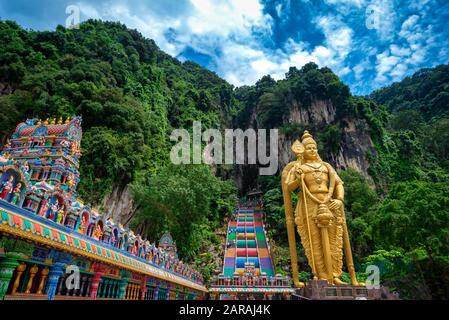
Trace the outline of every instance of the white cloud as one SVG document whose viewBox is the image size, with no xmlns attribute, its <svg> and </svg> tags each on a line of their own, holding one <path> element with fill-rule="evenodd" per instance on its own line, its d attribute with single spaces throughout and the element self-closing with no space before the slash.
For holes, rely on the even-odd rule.
<svg viewBox="0 0 449 320">
<path fill-rule="evenodd" d="M 405 56 L 409 56 L 411 52 L 410 48 L 401 47 L 397 46 L 399 45 L 394 44 L 390 45 L 391 54 L 397 56 L 403 57 Z"/>
<path fill-rule="evenodd" d="M 372 85 L 365 83 L 374 71 L 374 85 L 386 85 L 392 80 L 398 80 L 427 61 L 430 50 L 442 44 L 443 40 L 432 32 L 432 24 L 425 26 L 426 12 L 403 17 L 396 2 L 389 0 L 324 0 L 334 10 L 322 11 L 313 9 L 309 12 L 314 26 L 324 35 L 324 42 L 312 45 L 305 41 L 308 30 L 297 30 L 303 36 L 301 40 L 289 39 L 279 48 L 269 47 L 265 43 L 274 43 L 272 36 L 274 19 L 264 12 L 264 5 L 258 0 L 173 0 L 161 2 L 156 1 L 131 3 L 124 0 L 104 0 L 94 3 L 81 0 L 82 15 L 99 19 L 120 21 L 129 27 L 138 29 L 145 36 L 153 39 L 161 49 L 173 56 L 181 56 L 188 47 L 209 57 L 216 72 L 232 84 L 236 85 L 253 84 L 263 76 L 270 73 L 274 79 L 281 79 L 292 65 L 300 68 L 308 62 L 314 62 L 321 66 L 328 66 L 341 77 L 353 75 L 355 80 L 362 83 L 351 85 L 356 88 Z M 278 26 L 291 21 L 289 17 L 294 3 L 290 0 L 285 0 L 272 7 Z M 377 9 L 380 20 L 379 28 L 375 30 L 360 30 L 359 26 L 364 25 L 365 9 L 370 5 Z M 441 59 L 448 55 L 448 50 L 438 50 L 436 56 Z M 307 0 L 303 0 L 303 6 L 312 4 Z M 414 1 L 409 7 L 417 7 L 418 3 Z"/>
<path fill-rule="evenodd" d="M 398 81 L 401 80 L 408 70 L 408 69 L 407 65 L 403 63 L 399 63 L 393 68 L 390 74 L 394 81 Z"/>
<path fill-rule="evenodd" d="M 348 67 L 343 67 L 343 68 L 337 71 L 338 76 L 341 77 L 342 77 L 350 73 L 351 71 L 352 70 Z"/>
<path fill-rule="evenodd" d="M 201 0 L 191 0 L 194 10 L 194 14 L 187 19 L 187 26 L 189 31 L 198 35 L 203 34 L 211 33 L 218 36 L 227 37 L 233 34 L 243 38 L 251 36 L 252 28 L 266 29 L 264 31 L 270 31 L 266 27 L 269 23 L 270 17 L 262 13 L 263 6 L 256 0 L 247 0 L 243 1 L 235 0 L 223 1 Z"/>
<path fill-rule="evenodd" d="M 444 59 L 445 59 L 449 56 L 449 52 L 448 48 L 444 47 L 446 48 L 441 48 L 438 53 L 438 56 L 439 60 Z"/>
<path fill-rule="evenodd" d="M 338 52 L 341 56 L 345 57 L 351 50 L 352 38 L 353 31 L 348 27 L 339 21 L 337 17 L 333 16 L 325 16 L 317 19 L 317 24 L 322 30 L 326 38 L 326 42 L 328 46 Z"/>
<path fill-rule="evenodd" d="M 376 69 L 377 73 L 376 77 L 374 81 L 380 83 L 382 83 L 388 80 L 388 76 L 390 71 L 397 65 L 400 60 L 400 58 L 395 56 L 390 55 L 388 50 L 387 50 L 376 56 L 377 60 Z"/>
<path fill-rule="evenodd" d="M 277 5 L 276 5 L 275 9 L 278 17 L 281 17 L 282 11 L 282 3 L 281 3 Z"/>
<path fill-rule="evenodd" d="M 97 9 L 92 6 L 89 4 L 81 3 L 79 3 L 77 4 L 80 9 L 80 13 L 85 16 L 89 18 L 96 19 L 101 19 L 101 15 L 98 13 Z"/>
<path fill-rule="evenodd" d="M 395 40 L 400 44 L 391 44 L 389 48 L 376 56 L 376 75 L 375 82 L 381 85 L 384 85 L 391 81 L 398 81 L 423 66 L 429 64 L 429 54 L 436 51 L 436 56 L 431 58 L 446 63 L 443 57 L 447 57 L 446 53 L 439 50 L 447 40 L 441 38 L 441 34 L 435 34 L 433 30 L 433 25 L 422 17 L 416 14 L 413 14 L 406 17 L 400 25 L 400 29 Z M 423 15 L 427 14 L 424 11 Z"/>
<path fill-rule="evenodd" d="M 414 51 L 410 57 L 411 58 L 406 59 L 405 62 L 412 65 L 418 65 L 424 61 L 426 57 L 427 51 L 425 48 L 418 48 L 418 49 Z"/>
<path fill-rule="evenodd" d="M 338 12 L 342 14 L 348 14 L 351 10 L 355 8 L 358 9 L 365 7 L 369 4 L 368 1 L 370 0 L 325 0 L 325 3 L 337 9 Z"/>
<path fill-rule="evenodd" d="M 422 11 L 425 6 L 431 1 L 429 0 L 411 0 L 409 4 L 409 8 L 420 11 Z"/>
<path fill-rule="evenodd" d="M 394 6 L 393 1 L 389 0 L 372 0 L 367 3 L 366 4 L 365 19 L 378 19 L 379 25 L 375 29 L 380 41 L 385 42 L 391 41 L 395 36 L 395 27 L 396 19 L 398 15 L 397 10 Z M 374 11 L 373 13 L 370 11 Z"/>
<path fill-rule="evenodd" d="M 423 39 L 423 35 L 420 29 L 420 25 L 418 23 L 419 19 L 419 15 L 412 15 L 405 20 L 402 25 L 399 34 L 399 36 L 405 39 L 411 44 L 415 43 Z"/>
<path fill-rule="evenodd" d="M 226 45 L 218 68 L 227 80 L 236 85 L 253 84 L 263 76 L 269 74 L 276 80 L 284 78 L 286 73 L 292 65 L 300 68 L 308 62 L 312 62 L 316 63 L 320 66 L 326 66 L 330 67 L 340 76 L 344 76 L 350 73 L 351 69 L 345 65 L 345 59 L 351 50 L 352 36 L 352 30 L 340 22 L 336 21 L 331 17 L 324 17 L 317 22 L 323 30 L 326 39 L 324 43 L 313 48 L 309 48 L 308 44 L 301 42 L 296 42 L 292 39 L 289 39 L 283 50 L 269 51 L 257 46 L 251 47 L 255 43 L 245 44 L 236 44 L 231 42 Z"/>
<path fill-rule="evenodd" d="M 360 8 L 361 7 L 365 5 L 367 1 L 365 0 L 326 0 L 324 1 L 328 4 L 335 5 L 350 5 L 355 6 Z"/>
<path fill-rule="evenodd" d="M 371 69 L 372 68 L 371 64 L 368 59 L 364 59 L 363 61 L 357 64 L 352 68 L 354 73 L 354 76 L 356 80 L 361 80 L 364 72 Z"/>
</svg>

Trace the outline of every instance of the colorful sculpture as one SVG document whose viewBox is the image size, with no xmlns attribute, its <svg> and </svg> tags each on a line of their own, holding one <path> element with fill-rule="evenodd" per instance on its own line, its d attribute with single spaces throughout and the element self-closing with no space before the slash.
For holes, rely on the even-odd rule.
<svg viewBox="0 0 449 320">
<path fill-rule="evenodd" d="M 57 223 L 62 224 L 63 222 L 64 215 L 65 211 L 64 210 L 64 206 L 61 206 L 59 210 L 58 211 L 57 215 L 56 220 Z"/>
<path fill-rule="evenodd" d="M 25 161 L 23 165 L 21 167 L 22 171 L 26 174 L 30 173 L 29 172 L 29 168 L 28 161 Z"/>
<path fill-rule="evenodd" d="M 70 174 L 67 179 L 66 185 L 67 183 L 68 188 L 70 188 L 70 189 L 74 187 L 75 183 L 74 179 L 73 174 Z"/>
<path fill-rule="evenodd" d="M 94 239 L 99 240 L 100 240 L 103 234 L 103 232 L 100 225 L 97 225 L 94 231 L 92 236 L 93 236 Z"/>
<path fill-rule="evenodd" d="M 41 207 L 38 213 L 39 216 L 44 217 L 45 217 L 48 210 L 50 206 L 48 202 L 49 200 L 49 196 L 46 192 L 44 195 L 44 197 L 41 202 Z"/>
<path fill-rule="evenodd" d="M 56 215 L 59 210 L 58 201 L 54 201 L 56 202 L 50 207 L 50 212 L 48 216 L 48 219 L 53 220 L 54 220 Z"/>
<path fill-rule="evenodd" d="M 4 162 L 8 162 L 9 160 L 9 153 L 8 153 L 4 152 L 6 153 L 0 155 L 0 163 Z"/>
<path fill-rule="evenodd" d="M 317 150 L 317 144 L 309 132 L 305 131 L 302 137 L 302 141 L 295 141 L 292 148 L 298 160 L 289 163 L 284 169 L 282 175 L 282 186 L 284 199 L 294 283 L 297 288 L 305 285 L 298 281 L 297 255 L 294 234 L 294 223 L 296 224 L 306 256 L 313 273 L 314 279 L 325 280 L 330 284 L 342 284 L 340 277 L 342 272 L 343 252 L 344 247 L 347 264 L 353 286 L 357 284 L 344 211 L 344 192 L 343 183 L 331 165 L 321 160 Z M 291 192 L 295 191 L 298 187 L 301 191 L 297 194 L 298 202 L 294 216 L 291 199 Z"/>
<path fill-rule="evenodd" d="M 22 185 L 21 181 L 20 183 L 19 181 L 13 191 L 13 195 L 10 203 L 17 204 L 20 198 L 22 190 L 21 191 Z"/>
<path fill-rule="evenodd" d="M 87 225 L 87 222 L 85 217 L 84 214 L 81 218 L 81 220 L 78 228 L 78 232 L 82 234 L 85 234 Z"/>
<path fill-rule="evenodd" d="M 176 253 L 176 244 L 170 236 L 163 237 L 161 243 L 162 249 L 155 247 L 138 235 L 109 219 L 103 224 L 102 215 L 89 205 L 85 205 L 78 197 L 76 188 L 80 178 L 79 169 L 80 145 L 82 134 L 81 117 L 74 117 L 63 122 L 61 118 L 56 123 L 56 118 L 49 120 L 28 119 L 18 125 L 4 149 L 0 153 L 0 187 L 0 198 L 8 200 L 13 204 L 48 220 L 49 228 L 54 223 L 62 224 L 69 229 L 102 242 L 101 245 L 112 246 L 120 250 L 126 251 L 139 258 L 152 263 L 157 260 L 157 264 L 164 264 L 167 269 L 180 274 L 187 274 L 180 266 Z M 201 278 L 191 271 L 189 279 L 199 282 Z M 15 177 L 21 181 L 15 185 Z M 161 250 L 167 250 L 167 254 Z"/>
<path fill-rule="evenodd" d="M 14 176 L 10 176 L 7 181 L 3 182 L 1 185 L 1 189 L 0 198 L 2 199 L 6 199 L 13 191 Z"/>
<path fill-rule="evenodd" d="M 159 243 L 158 247 L 166 252 L 171 256 L 177 258 L 177 252 L 176 243 L 173 239 L 171 235 L 168 231 L 165 231 L 160 240 L 159 239 Z"/>
</svg>

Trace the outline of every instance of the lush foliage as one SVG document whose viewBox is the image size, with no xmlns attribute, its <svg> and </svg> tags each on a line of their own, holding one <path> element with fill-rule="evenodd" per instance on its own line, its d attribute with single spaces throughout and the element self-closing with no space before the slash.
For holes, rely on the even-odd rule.
<svg viewBox="0 0 449 320">
<path fill-rule="evenodd" d="M 335 107 L 337 111 L 337 115 L 339 119 L 354 112 L 354 106 L 351 100 L 349 88 L 341 82 L 339 78 L 328 68 L 320 68 L 314 63 L 308 63 L 299 70 L 295 67 L 291 67 L 286 74 L 286 78 L 278 81 L 276 81 L 269 76 L 265 76 L 261 79 L 253 86 L 244 86 L 236 90 L 236 96 L 239 102 L 237 110 L 236 123 L 239 127 L 245 127 L 250 116 L 254 112 L 256 112 L 259 127 L 264 128 L 271 128 L 280 127 L 286 122 L 284 118 L 291 105 L 291 101 L 297 101 L 302 107 L 309 108 L 316 100 L 330 101 Z"/>
<path fill-rule="evenodd" d="M 449 160 L 449 65 L 423 70 L 401 82 L 375 92 L 367 98 L 352 96 L 347 88 L 331 70 L 309 63 L 299 69 L 292 67 L 283 80 L 276 81 L 267 75 L 254 85 L 234 88 L 216 75 L 191 62 L 182 63 L 159 50 L 154 42 L 118 23 L 90 21 L 71 31 L 60 26 L 53 32 L 26 31 L 13 22 L 0 21 L 0 139 L 3 143 L 17 123 L 31 117 L 50 118 L 82 115 L 84 135 L 82 146 L 80 195 L 88 202 L 98 206 L 116 185 L 131 184 L 138 214 L 133 222 L 151 241 L 156 241 L 163 231 L 170 230 L 177 242 L 180 255 L 194 263 L 208 280 L 218 265 L 213 253 L 220 242 L 215 232 L 226 213 L 233 209 L 235 189 L 231 183 L 215 176 L 229 177 L 229 167 L 214 168 L 216 175 L 206 166 L 170 166 L 168 156 L 171 144 L 167 137 L 173 128 L 190 128 L 193 120 L 200 120 L 205 128 L 248 127 L 253 118 L 259 128 L 278 128 L 288 137 L 306 129 L 313 131 L 320 146 L 321 158 L 330 161 L 336 157 L 349 121 L 355 119 L 358 133 L 368 133 L 375 146 L 375 153 L 367 154 L 370 178 L 350 169 L 339 172 L 345 183 L 347 221 L 359 276 L 362 280 L 364 268 L 371 263 L 381 268 L 381 281 L 401 293 L 404 298 L 449 298 L 449 255 L 447 248 L 449 229 L 448 204 Z M 285 216 L 279 176 L 258 178 L 263 193 L 277 272 L 287 273 L 289 269 Z M 285 116 L 295 105 L 310 111 L 318 104 L 334 107 L 336 116 L 329 124 L 313 121 L 309 124 L 290 122 Z M 297 238 L 301 276 L 303 280 L 310 277 L 310 271 Z"/>
<path fill-rule="evenodd" d="M 139 210 L 139 222 L 145 222 L 148 229 L 146 233 L 154 242 L 165 228 L 173 232 L 181 253 L 186 259 L 192 259 L 199 252 L 202 242 L 213 237 L 212 233 L 223 211 L 230 208 L 229 195 L 234 191 L 228 182 L 219 183 L 206 168 L 185 168 L 185 175 L 180 169 L 166 168 L 171 144 L 169 138 L 172 128 L 189 128 L 194 120 L 202 121 L 203 127 L 222 128 L 230 118 L 235 104 L 232 86 L 213 73 L 191 62 L 182 63 L 159 50 L 154 42 L 145 38 L 135 30 L 129 30 L 123 24 L 90 20 L 81 24 L 79 29 L 66 29 L 59 25 L 55 32 L 38 32 L 25 30 L 13 22 L 0 20 L 0 141 L 4 142 L 18 123 L 32 117 L 55 118 L 79 115 L 83 116 L 83 131 L 81 167 L 81 179 L 79 193 L 83 200 L 94 205 L 101 205 L 103 200 L 115 187 L 133 183 L 136 188 L 136 200 Z M 150 225 L 146 219 L 153 219 Z"/>
<path fill-rule="evenodd" d="M 430 259 L 433 256 L 445 256 L 449 258 L 449 248 L 446 243 L 449 239 L 448 207 L 449 203 L 449 185 L 446 183 L 435 183 L 420 181 L 412 181 L 405 183 L 398 183 L 394 185 L 387 196 L 383 201 L 381 206 L 377 209 L 373 219 L 373 233 L 376 244 L 386 249 L 399 247 L 407 251 L 411 251 L 422 248 L 427 254 Z"/>
<path fill-rule="evenodd" d="M 166 162 L 170 144 L 168 140 L 171 127 L 190 127 L 193 120 L 201 120 L 205 126 L 220 127 L 225 120 L 221 115 L 232 108 L 232 87 L 212 73 L 190 62 L 183 64 L 160 51 L 152 40 L 145 39 L 137 32 L 118 23 L 91 21 L 81 24 L 80 29 L 68 29 L 58 26 L 55 32 L 42 32 L 26 31 L 13 22 L 0 21 L 0 41 L 3 45 L 0 49 L 0 81 L 6 89 L 10 88 L 11 94 L 0 95 L 0 138 L 3 142 L 18 122 L 24 121 L 26 117 L 56 118 L 82 114 L 84 135 L 82 146 L 85 154 L 81 161 L 81 172 L 83 179 L 79 192 L 85 200 L 98 205 L 116 183 L 125 184 L 133 180 L 140 171 L 155 171 Z"/>
<path fill-rule="evenodd" d="M 449 116 L 449 65 L 441 65 L 431 69 L 423 69 L 416 73 L 412 76 L 392 85 L 373 92 L 370 97 L 379 103 L 387 106 L 390 111 L 413 110 L 418 111 L 427 120 L 437 119 L 441 117 Z"/>
<path fill-rule="evenodd" d="M 226 213 L 234 209 L 236 189 L 231 183 L 214 176 L 207 165 L 169 165 L 161 170 L 156 174 L 149 174 L 143 180 L 133 185 L 134 197 L 140 207 L 134 223 L 142 223 L 144 232 L 151 240 L 156 241 L 167 228 L 179 243 L 190 243 L 190 247 L 179 247 L 182 256 L 192 258 L 206 239 L 210 239 L 212 230 L 209 225 L 213 228 L 218 228 L 220 222 Z"/>
<path fill-rule="evenodd" d="M 400 292 L 402 298 L 447 298 L 449 280 L 446 275 L 449 268 L 449 261 L 447 249 L 449 218 L 447 209 L 449 198 L 447 185 L 449 181 L 448 161 L 449 123 L 446 112 L 448 108 L 439 100 L 449 86 L 448 66 L 440 66 L 434 69 L 423 71 L 399 83 L 373 93 L 369 99 L 349 96 L 338 107 L 346 106 L 343 119 L 338 114 L 336 121 L 324 127 L 314 123 L 312 129 L 320 146 L 320 154 L 325 159 L 330 159 L 337 154 L 341 139 L 341 131 L 344 127 L 345 117 L 353 117 L 361 119 L 359 130 L 366 130 L 374 143 L 376 154 L 366 154 L 370 164 L 368 171 L 370 175 L 369 179 L 351 168 L 338 172 L 345 183 L 345 208 L 355 262 L 361 279 L 366 266 L 376 264 L 381 268 L 381 282 Z M 287 253 L 287 242 L 282 194 L 279 185 L 279 178 L 263 178 L 258 181 L 264 192 L 264 198 L 272 236 L 280 248 L 274 251 Z M 282 132 L 287 136 L 311 128 L 302 124 L 288 123 L 283 118 Z M 275 254 L 275 260 L 279 260 L 278 271 L 282 273 L 287 260 Z M 310 271 L 306 261 L 300 259 L 300 270 Z M 310 68 L 294 75 L 304 78 L 304 74 L 317 69 Z M 295 97 L 307 105 L 307 96 Z M 269 88 L 277 88 L 274 83 Z M 325 88 L 321 86 L 321 91 L 326 92 Z M 348 278 L 345 272 L 343 279 Z"/>
</svg>

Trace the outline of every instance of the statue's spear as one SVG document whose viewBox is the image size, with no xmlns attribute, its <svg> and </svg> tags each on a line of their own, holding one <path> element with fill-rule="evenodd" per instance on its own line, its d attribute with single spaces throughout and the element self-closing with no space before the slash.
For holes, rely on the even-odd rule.
<svg viewBox="0 0 449 320">
<path fill-rule="evenodd" d="M 310 227 L 309 216 L 306 198 L 306 192 L 304 180 L 304 174 L 302 174 L 301 177 L 301 189 L 303 197 L 306 220 L 306 221 L 308 232 L 308 234 L 310 245 L 312 265 L 312 270 L 315 278 L 317 277 L 317 273 L 316 268 L 314 257 L 313 243 L 312 240 Z"/>
<path fill-rule="evenodd" d="M 288 187 L 287 182 L 287 177 L 290 170 L 296 162 L 290 162 L 284 169 L 282 173 L 282 188 L 287 229 L 288 240 L 290 252 L 291 260 L 292 274 L 294 286 L 299 288 L 305 285 L 299 281 L 298 262 L 296 246 L 295 233 L 292 203 L 291 198 L 291 193 Z"/>
<path fill-rule="evenodd" d="M 350 241 L 348 231 L 346 219 L 345 214 L 343 214 L 343 239 L 344 243 L 343 245 L 346 258 L 347 267 L 350 275 L 352 285 L 359 285 L 358 281 L 357 280 L 355 270 L 352 253 Z"/>
</svg>

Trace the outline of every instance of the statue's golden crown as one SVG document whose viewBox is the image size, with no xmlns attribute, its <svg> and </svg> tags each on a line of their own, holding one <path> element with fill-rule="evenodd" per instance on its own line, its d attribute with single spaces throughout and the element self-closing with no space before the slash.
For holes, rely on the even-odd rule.
<svg viewBox="0 0 449 320">
<path fill-rule="evenodd" d="M 308 144 L 312 143 L 316 145 L 317 144 L 315 140 L 314 140 L 312 135 L 306 130 L 305 130 L 303 134 L 301 139 L 304 146 Z"/>
</svg>

